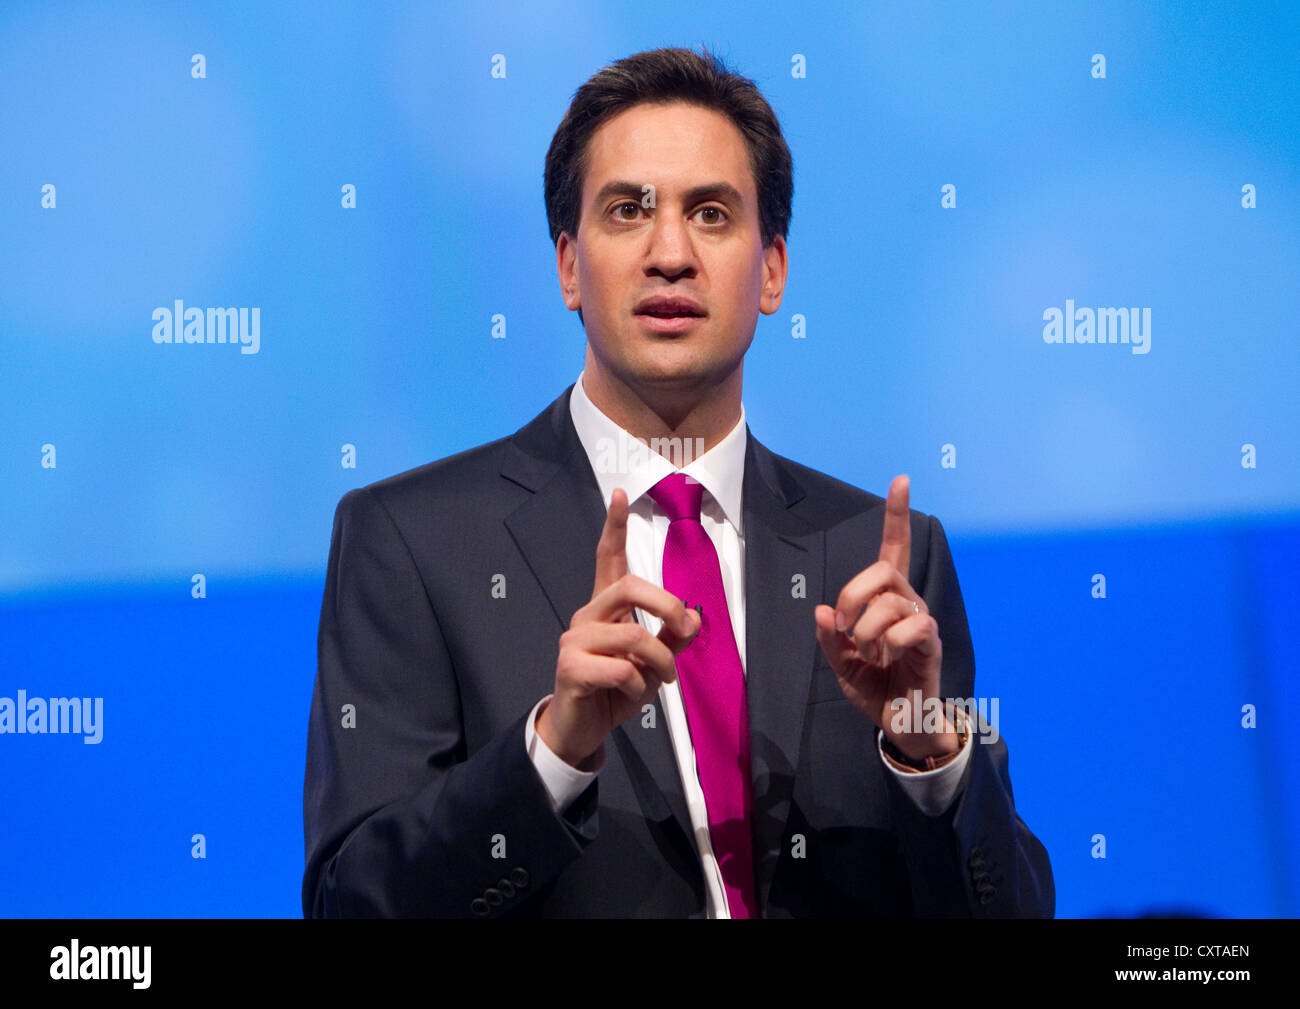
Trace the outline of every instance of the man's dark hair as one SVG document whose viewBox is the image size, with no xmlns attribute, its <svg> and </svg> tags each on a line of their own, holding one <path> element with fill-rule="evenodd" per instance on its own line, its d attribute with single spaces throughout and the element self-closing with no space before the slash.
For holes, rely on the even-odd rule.
<svg viewBox="0 0 1300 1009">
<path fill-rule="evenodd" d="M 759 220 L 764 248 L 770 246 L 776 234 L 786 238 L 791 211 L 793 188 L 792 158 L 774 112 L 753 81 L 729 71 L 717 56 L 702 47 L 700 55 L 683 48 L 664 48 L 635 54 L 605 67 L 577 89 L 565 117 L 554 134 L 545 162 L 544 193 L 551 239 L 556 244 L 562 230 L 576 238 L 591 136 L 608 120 L 636 104 L 681 101 L 716 111 L 730 118 L 744 138 L 759 200 Z"/>
</svg>

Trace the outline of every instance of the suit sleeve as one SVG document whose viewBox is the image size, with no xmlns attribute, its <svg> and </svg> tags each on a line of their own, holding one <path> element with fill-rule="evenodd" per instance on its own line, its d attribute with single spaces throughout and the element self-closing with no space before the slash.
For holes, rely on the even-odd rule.
<svg viewBox="0 0 1300 1009">
<path fill-rule="evenodd" d="M 527 912 L 528 906 L 595 837 L 595 783 L 563 814 L 557 813 L 525 749 L 524 711 L 507 729 L 471 755 L 467 752 L 457 679 L 430 595 L 398 527 L 374 492 L 365 488 L 346 494 L 336 510 L 318 637 L 318 668 L 310 711 L 304 791 L 305 868 L 302 897 L 305 917 L 490 916 Z"/>
<path fill-rule="evenodd" d="M 916 914 L 929 917 L 1053 917 L 1055 906 L 1054 883 L 1047 851 L 1015 812 L 1005 741 L 989 743 L 978 737 L 972 741 L 973 751 L 952 805 L 939 816 L 925 815 L 890 775 L 887 779 L 911 883 Z M 919 591 L 938 623 L 943 646 L 942 689 L 945 698 L 974 698 L 974 655 L 956 572 L 941 524 L 933 516 L 923 519 L 926 547 Z M 914 551 L 919 544 L 914 521 Z"/>
</svg>

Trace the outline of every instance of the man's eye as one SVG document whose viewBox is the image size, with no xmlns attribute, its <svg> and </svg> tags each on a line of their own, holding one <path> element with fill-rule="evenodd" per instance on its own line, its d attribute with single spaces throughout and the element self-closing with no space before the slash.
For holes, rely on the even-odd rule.
<svg viewBox="0 0 1300 1009">
<path fill-rule="evenodd" d="M 725 213 L 722 208 L 710 206 L 702 208 L 697 212 L 703 215 L 712 215 L 714 216 L 705 218 L 705 223 L 710 224 L 716 224 L 723 223 L 726 219 Z"/>
<path fill-rule="evenodd" d="M 615 214 L 620 216 L 622 220 L 633 220 L 640 210 L 639 204 L 629 201 L 619 205 L 614 208 Z M 631 208 L 633 216 L 629 217 L 622 214 L 622 211 L 626 208 Z"/>
</svg>

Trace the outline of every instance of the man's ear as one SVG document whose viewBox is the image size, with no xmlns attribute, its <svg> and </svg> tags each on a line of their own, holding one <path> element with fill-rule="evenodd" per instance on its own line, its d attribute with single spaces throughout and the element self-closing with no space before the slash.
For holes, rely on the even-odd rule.
<svg viewBox="0 0 1300 1009">
<path fill-rule="evenodd" d="M 577 310 L 581 314 L 581 302 L 576 263 L 576 244 L 566 232 L 562 231 L 558 237 L 556 246 L 557 262 L 557 272 L 560 284 L 562 297 L 569 310 Z"/>
<path fill-rule="evenodd" d="M 773 238 L 772 243 L 764 249 L 763 272 L 763 284 L 760 300 L 760 311 L 764 314 L 773 314 L 779 309 L 788 274 L 788 254 L 785 239 L 778 235 Z"/>
</svg>

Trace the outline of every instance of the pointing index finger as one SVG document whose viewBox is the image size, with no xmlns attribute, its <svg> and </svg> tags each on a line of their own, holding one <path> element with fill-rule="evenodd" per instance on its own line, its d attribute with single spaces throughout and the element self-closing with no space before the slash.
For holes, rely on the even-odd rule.
<svg viewBox="0 0 1300 1009">
<path fill-rule="evenodd" d="M 593 598 L 628 573 L 626 554 L 626 545 L 629 508 L 626 492 L 617 487 L 611 494 L 611 501 L 596 553 L 596 565 Z"/>
<path fill-rule="evenodd" d="M 881 545 L 878 559 L 890 562 L 906 579 L 909 573 L 910 553 L 910 540 L 909 497 L 910 483 L 908 475 L 898 475 L 892 482 L 887 496 Z"/>
</svg>

